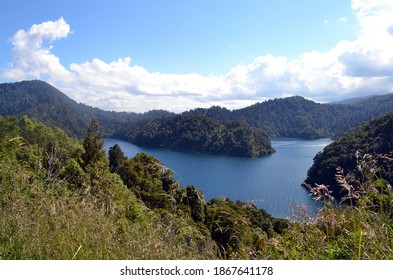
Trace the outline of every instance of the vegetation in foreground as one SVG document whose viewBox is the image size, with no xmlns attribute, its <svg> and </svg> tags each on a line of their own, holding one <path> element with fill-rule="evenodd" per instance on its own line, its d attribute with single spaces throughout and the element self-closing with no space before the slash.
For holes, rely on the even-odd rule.
<svg viewBox="0 0 393 280">
<path fill-rule="evenodd" d="M 301 207 L 293 220 L 277 219 L 250 204 L 222 199 L 214 199 L 206 203 L 200 191 L 191 185 L 183 188 L 174 180 L 170 171 L 153 157 L 142 153 L 131 159 L 126 157 L 117 145 L 110 149 L 108 159 L 104 150 L 102 136 L 96 121 L 91 123 L 82 143 L 68 137 L 59 129 L 53 130 L 27 117 L 0 117 L 0 259 L 393 259 L 393 225 L 392 208 L 393 202 L 391 185 L 381 176 L 379 160 L 367 155 L 359 157 L 358 166 L 363 175 L 361 181 L 351 173 L 347 174 L 339 173 L 337 178 L 342 187 L 351 190 L 339 205 L 334 207 L 330 191 L 321 184 L 312 189 L 316 197 L 324 201 L 323 207 L 315 218 L 304 216 Z"/>
</svg>

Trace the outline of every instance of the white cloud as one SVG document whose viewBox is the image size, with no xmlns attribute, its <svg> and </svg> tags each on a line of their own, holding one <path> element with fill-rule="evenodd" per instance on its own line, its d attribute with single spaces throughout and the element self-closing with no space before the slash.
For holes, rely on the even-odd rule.
<svg viewBox="0 0 393 280">
<path fill-rule="evenodd" d="M 44 43 L 51 43 L 56 40 L 67 37 L 70 32 L 70 27 L 62 17 L 56 21 L 50 21 L 40 24 L 32 26 L 28 31 L 20 30 L 14 35 L 11 41 L 14 46 L 13 49 L 13 55 L 15 59 L 15 63 L 14 67 L 7 71 L 4 76 L 10 79 L 43 78 L 44 77 L 53 80 L 72 81 L 72 75 L 60 62 L 59 58 L 51 53 L 52 45 L 45 46 Z"/>
<path fill-rule="evenodd" d="M 251 64 L 233 66 L 225 75 L 213 76 L 205 76 L 195 73 L 185 75 L 151 72 L 140 66 L 132 65 L 130 57 L 123 58 L 107 63 L 97 58 L 80 64 L 73 63 L 67 68 L 61 64 L 59 58 L 52 53 L 50 44 L 69 35 L 71 27 L 61 18 L 56 21 L 33 25 L 28 31 L 20 30 L 12 37 L 14 65 L 4 73 L 5 78 L 16 79 L 39 78 L 48 80 L 78 101 L 109 110 L 144 111 L 161 108 L 175 111 L 181 111 L 196 107 L 208 107 L 214 105 L 221 105 L 230 108 L 239 108 L 265 99 L 295 95 L 301 95 L 317 101 L 330 101 L 346 96 L 365 95 L 379 93 L 387 93 L 393 91 L 393 5 L 392 1 L 379 1 L 353 0 L 351 6 L 358 22 L 359 29 L 358 38 L 350 41 L 339 41 L 336 46 L 326 52 L 309 51 L 300 55 L 295 59 L 265 55 L 255 58 Z M 343 17 L 339 21 L 344 22 L 348 19 Z"/>
</svg>

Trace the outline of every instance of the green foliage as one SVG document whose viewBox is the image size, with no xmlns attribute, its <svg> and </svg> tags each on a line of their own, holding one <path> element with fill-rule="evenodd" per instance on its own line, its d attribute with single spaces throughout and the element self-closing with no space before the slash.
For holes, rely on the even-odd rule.
<svg viewBox="0 0 393 280">
<path fill-rule="evenodd" d="M 313 244 L 314 249 L 318 243 L 322 245 L 323 251 L 315 251 L 311 256 L 316 259 L 393 259 L 393 233 L 392 229 L 393 219 L 392 213 L 393 207 L 393 192 L 391 184 L 383 178 L 380 172 L 379 159 L 381 157 L 393 162 L 393 160 L 383 155 L 374 156 L 368 155 L 357 161 L 357 170 L 361 172 L 361 179 L 355 172 L 351 172 L 344 174 L 341 169 L 337 175 L 338 182 L 343 189 L 347 190 L 346 195 L 340 198 L 339 206 L 327 201 L 324 204 L 314 221 L 305 225 L 305 231 L 310 229 L 314 232 L 317 239 L 310 237 L 308 244 Z M 294 236 L 299 229 L 299 224 L 293 224 L 291 235 Z M 286 248 L 283 252 L 290 253 L 287 257 L 292 258 L 293 249 Z M 303 251 L 300 249 L 295 253 L 304 258 Z M 304 241 L 297 238 L 295 241 L 304 246 Z"/>
<path fill-rule="evenodd" d="M 209 227 L 213 240 L 219 244 L 220 254 L 222 258 L 248 259 L 257 258 L 260 252 L 263 248 L 268 239 L 283 231 L 287 226 L 286 222 L 274 218 L 262 210 L 257 209 L 255 206 L 245 203 L 239 202 L 235 203 L 227 199 L 213 199 L 207 205 L 207 210 L 205 222 L 206 226 Z M 281 226 L 276 228 L 277 232 L 274 230 L 275 226 L 282 222 Z"/>
<path fill-rule="evenodd" d="M 110 136 L 126 140 L 130 131 L 134 126 L 138 126 L 154 117 L 171 114 L 165 111 L 153 111 L 142 114 L 106 111 L 79 103 L 71 99 L 57 89 L 42 81 L 35 80 L 33 81 L 25 81 L 14 83 L 6 83 L 0 84 L 0 115 L 4 116 L 8 116 L 12 115 L 21 116 L 25 115 L 38 120 L 50 127 L 58 127 L 65 131 L 68 135 L 83 138 L 92 119 L 98 119 L 105 136 Z"/>
<path fill-rule="evenodd" d="M 325 147 L 323 151 L 315 156 L 313 166 L 309 169 L 306 183 L 312 186 L 316 183 L 329 186 L 333 191 L 333 195 L 337 197 L 345 195 L 335 178 L 337 167 L 341 167 L 346 172 L 353 171 L 358 179 L 361 175 L 356 169 L 359 158 L 366 154 L 385 154 L 388 156 L 393 156 L 393 113 L 377 118 L 362 126 Z M 380 172 L 385 179 L 391 183 L 393 182 L 393 163 L 381 157 L 378 161 L 381 168 Z"/>
<path fill-rule="evenodd" d="M 83 141 L 84 152 L 82 156 L 83 163 L 85 167 L 96 164 L 98 161 L 105 157 L 105 153 L 103 149 L 104 143 L 102 131 L 100 130 L 98 121 L 95 119 L 93 119 L 90 124 L 87 130 L 87 134 Z"/>
<path fill-rule="evenodd" d="M 105 137 L 112 137 L 133 142 L 134 144 L 151 147 L 160 147 L 182 151 L 252 157 L 267 154 L 274 152 L 268 139 L 279 136 L 297 137 L 310 139 L 324 137 L 336 137 L 350 131 L 357 126 L 373 118 L 393 110 L 393 95 L 378 96 L 349 105 L 337 104 L 320 104 L 310 101 L 298 96 L 288 98 L 271 100 L 241 109 L 231 111 L 217 106 L 206 109 L 197 109 L 177 115 L 161 110 L 152 111 L 143 114 L 112 112 L 102 110 L 81 104 L 72 100 L 55 88 L 42 81 L 25 81 L 17 83 L 8 83 L 0 84 L 0 114 L 4 116 L 11 115 L 26 115 L 42 122 L 51 127 L 60 127 L 69 135 L 83 138 L 91 119 L 98 119 Z"/>
<path fill-rule="evenodd" d="M 109 148 L 108 152 L 109 160 L 109 166 L 110 170 L 112 173 L 120 171 L 119 170 L 119 169 L 123 164 L 123 162 L 126 158 L 123 152 L 120 148 L 118 144 L 113 145 L 115 146 Z"/>
<path fill-rule="evenodd" d="M 183 115 L 169 116 L 154 119 L 138 129 L 134 129 L 130 137 L 131 142 L 140 146 L 157 148 L 165 148 L 179 151 L 214 154 L 222 154 L 232 156 L 254 157 L 272 153 L 275 151 L 271 146 L 270 142 L 249 126 L 238 122 L 230 122 L 226 123 L 217 121 L 201 116 L 188 114 Z"/>
<path fill-rule="evenodd" d="M 174 211 L 176 208 L 178 194 L 180 190 L 180 186 L 172 177 L 172 172 L 166 168 L 155 158 L 144 153 L 140 153 L 131 159 L 124 159 L 118 169 L 118 173 L 123 181 L 150 209 L 160 208 L 170 211 Z"/>
<path fill-rule="evenodd" d="M 187 208 L 192 218 L 195 222 L 203 222 L 205 221 L 206 205 L 204 198 L 201 192 L 193 186 L 187 186 L 183 191 L 184 194 L 182 198 L 182 202 Z"/>
<path fill-rule="evenodd" d="M 232 111 L 216 106 L 209 109 L 196 109 L 187 113 L 191 114 L 195 114 L 204 116 L 221 121 L 240 121 L 248 124 L 257 129 L 263 134 L 271 138 L 280 136 L 285 137 L 295 137 L 309 139 L 325 137 L 337 137 L 374 118 L 393 111 L 393 94 L 388 95 L 372 97 L 366 101 L 357 103 L 352 105 L 332 104 L 321 104 L 310 101 L 298 96 L 286 98 L 280 98 L 260 103 L 244 108 Z"/>
<path fill-rule="evenodd" d="M 181 189 L 179 184 L 173 179 L 171 171 L 164 166 L 156 159 L 144 153 L 140 153 L 131 159 L 123 158 L 117 172 L 125 183 L 144 203 L 148 207 L 160 215 L 162 219 L 170 224 L 181 217 L 181 221 L 188 220 L 188 226 L 182 229 L 191 234 L 197 234 L 199 239 L 202 243 L 206 242 L 206 235 L 219 245 L 218 255 L 223 258 L 256 258 L 259 250 L 267 239 L 282 232 L 288 226 L 286 220 L 275 219 L 263 210 L 258 209 L 252 205 L 239 202 L 235 203 L 229 200 L 215 199 L 206 204 L 201 192 L 192 185 Z M 112 147 L 111 151 L 117 150 L 118 155 L 122 153 L 119 147 Z M 185 238 L 191 242 L 193 238 Z M 182 230 L 179 236 L 184 236 Z"/>
</svg>

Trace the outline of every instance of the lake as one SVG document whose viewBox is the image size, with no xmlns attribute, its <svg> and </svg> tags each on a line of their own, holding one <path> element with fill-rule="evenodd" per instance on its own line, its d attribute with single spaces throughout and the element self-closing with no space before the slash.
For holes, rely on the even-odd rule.
<svg viewBox="0 0 393 280">
<path fill-rule="evenodd" d="M 309 196 L 307 190 L 300 185 L 306 178 L 308 169 L 312 165 L 314 156 L 328 144 L 333 142 L 329 139 L 307 140 L 292 138 L 277 138 L 271 141 L 276 150 L 275 154 L 257 158 L 244 158 L 183 153 L 160 149 L 152 149 L 142 148 L 124 141 L 108 138 L 105 143 L 105 150 L 117 143 L 121 148 L 127 157 L 132 157 L 141 152 L 147 153 L 154 156 L 163 164 L 174 171 L 174 177 L 182 186 L 193 185 L 202 191 L 207 201 L 215 197 L 228 197 L 232 200 L 238 200 L 255 204 L 259 208 L 263 208 L 275 217 L 288 217 L 292 215 L 293 205 L 305 204 L 308 208 L 310 214 L 315 213 L 318 206 Z"/>
</svg>

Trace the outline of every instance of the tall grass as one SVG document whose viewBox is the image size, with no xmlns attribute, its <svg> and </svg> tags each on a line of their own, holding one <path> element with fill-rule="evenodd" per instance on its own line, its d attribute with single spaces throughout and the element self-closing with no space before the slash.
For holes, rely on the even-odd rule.
<svg viewBox="0 0 393 280">
<path fill-rule="evenodd" d="M 166 222 L 157 214 L 149 210 L 140 202 L 136 202 L 142 216 L 131 221 L 124 217 L 118 217 L 115 213 L 109 214 L 103 209 L 97 208 L 96 197 L 83 195 L 74 191 L 70 191 L 60 182 L 49 187 L 45 182 L 19 167 L 1 164 L 0 168 L 2 173 L 0 189 L 0 259 L 138 259 L 210 259 L 215 257 L 215 245 L 208 236 L 204 236 L 199 233 L 188 232 L 189 221 L 184 218 L 173 219 L 172 222 Z M 193 238 L 198 241 L 192 243 L 186 238 Z"/>
<path fill-rule="evenodd" d="M 381 158 L 388 160 L 393 160 L 385 156 L 376 156 L 366 155 L 358 159 L 357 170 L 344 175 L 344 171 L 338 168 L 337 180 L 343 189 L 343 195 L 339 202 L 334 202 L 328 187 L 319 185 L 312 188 L 312 193 L 318 199 L 324 199 L 323 206 L 315 218 L 304 216 L 294 219 L 301 222 L 292 222 L 285 233 L 269 240 L 268 244 L 261 253 L 261 257 L 276 259 L 343 259 L 358 260 L 371 259 L 378 260 L 393 259 L 393 198 L 392 185 L 381 177 L 381 168 L 378 164 Z"/>
</svg>

